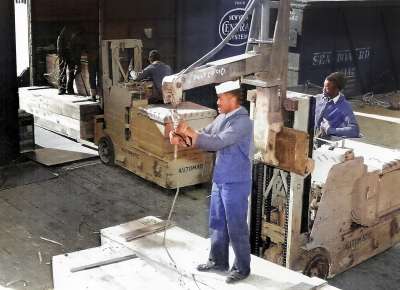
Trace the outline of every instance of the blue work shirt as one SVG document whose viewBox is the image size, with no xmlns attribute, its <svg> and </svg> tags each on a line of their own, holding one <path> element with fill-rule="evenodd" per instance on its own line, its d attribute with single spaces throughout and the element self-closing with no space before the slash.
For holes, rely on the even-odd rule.
<svg viewBox="0 0 400 290">
<path fill-rule="evenodd" d="M 358 124 L 353 112 L 352 108 L 350 104 L 342 94 L 340 94 L 338 100 L 336 101 L 329 99 L 322 94 L 316 96 L 315 123 L 315 129 L 320 129 L 323 119 L 326 119 L 329 123 L 330 126 L 327 132 L 327 136 L 333 136 L 349 138 L 356 138 L 360 137 L 360 132 Z"/>
<path fill-rule="evenodd" d="M 162 99 L 162 82 L 164 77 L 172 74 L 172 70 L 170 66 L 160 61 L 157 61 L 152 63 L 143 70 L 142 72 L 138 73 L 138 74 L 134 80 L 139 81 L 144 80 L 148 80 L 153 81 L 154 85 L 154 93 L 153 97 Z"/>
<path fill-rule="evenodd" d="M 240 109 L 229 115 L 225 114 L 221 114 L 209 125 L 199 133 L 195 146 L 200 149 L 207 151 L 216 151 L 216 159 L 213 177 L 213 182 L 219 184 L 239 182 L 246 182 L 251 181 L 252 177 L 253 141 L 253 123 L 249 117 L 247 110 L 241 106 Z"/>
</svg>

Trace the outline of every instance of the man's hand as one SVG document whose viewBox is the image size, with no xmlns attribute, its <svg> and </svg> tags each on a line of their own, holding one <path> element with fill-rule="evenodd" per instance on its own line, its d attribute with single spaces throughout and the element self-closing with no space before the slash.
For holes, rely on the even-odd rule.
<svg viewBox="0 0 400 290">
<path fill-rule="evenodd" d="M 188 147 L 191 147 L 195 145 L 197 139 L 198 133 L 190 127 L 188 126 L 187 122 L 182 120 L 183 121 L 180 121 L 177 127 L 172 133 L 173 134 L 177 135 L 179 136 L 174 136 L 183 140 L 184 141 L 180 141 L 180 145 Z M 174 140 L 175 143 L 178 140 Z"/>
<path fill-rule="evenodd" d="M 133 70 L 132 69 L 129 73 L 132 80 L 136 80 L 138 75 L 138 73 Z"/>
<path fill-rule="evenodd" d="M 326 134 L 324 135 L 328 135 L 328 131 L 330 127 L 329 121 L 324 118 L 323 117 L 323 121 L 322 121 L 320 126 L 321 130 Z"/>
<path fill-rule="evenodd" d="M 181 138 L 174 134 L 172 130 L 169 134 L 170 142 L 173 145 L 180 145 Z"/>
<path fill-rule="evenodd" d="M 191 140 L 192 139 L 187 136 L 175 133 L 176 132 L 172 131 L 169 133 L 170 143 L 173 145 L 178 145 L 184 147 L 191 147 L 192 143 Z"/>
<path fill-rule="evenodd" d="M 186 135 L 189 127 L 186 121 L 180 121 L 176 129 L 175 128 L 175 133 L 183 135 Z"/>
</svg>

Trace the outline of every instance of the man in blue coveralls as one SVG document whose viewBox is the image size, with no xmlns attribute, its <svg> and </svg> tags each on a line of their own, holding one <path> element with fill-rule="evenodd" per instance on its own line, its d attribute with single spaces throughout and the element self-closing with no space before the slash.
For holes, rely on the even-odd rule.
<svg viewBox="0 0 400 290">
<path fill-rule="evenodd" d="M 211 239 L 211 248 L 209 258 L 206 264 L 201 264 L 196 268 L 200 271 L 227 271 L 229 267 L 229 243 L 231 243 L 235 256 L 235 260 L 226 279 L 226 283 L 233 283 L 244 279 L 250 275 L 250 252 L 249 233 L 247 221 L 248 197 L 251 190 L 253 142 L 253 124 L 249 117 L 246 109 L 241 106 L 241 94 L 239 81 L 233 81 L 216 86 L 218 110 L 220 114 L 209 126 L 198 132 L 190 128 L 185 122 L 181 122 L 176 130 L 170 135 L 172 144 L 178 144 L 195 147 L 203 150 L 216 152 L 216 159 L 213 178 L 210 209 L 209 224 Z M 183 143 L 182 139 L 187 139 Z"/>
<path fill-rule="evenodd" d="M 315 123 L 316 135 L 326 139 L 331 139 L 332 136 L 348 138 L 358 138 L 360 133 L 359 127 L 351 106 L 341 91 L 344 89 L 346 82 L 345 77 L 342 73 L 336 72 L 326 77 L 322 94 L 316 96 Z"/>
</svg>

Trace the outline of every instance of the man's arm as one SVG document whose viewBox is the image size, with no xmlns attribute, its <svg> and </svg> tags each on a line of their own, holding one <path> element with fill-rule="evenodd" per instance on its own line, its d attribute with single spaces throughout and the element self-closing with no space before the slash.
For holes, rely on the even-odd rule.
<svg viewBox="0 0 400 290">
<path fill-rule="evenodd" d="M 210 134 L 211 134 L 213 128 L 215 123 L 215 120 L 209 124 L 204 128 L 199 131 L 199 133 Z"/>
<path fill-rule="evenodd" d="M 132 79 L 135 81 L 141 81 L 145 79 L 151 79 L 152 77 L 152 67 L 150 66 L 148 66 L 140 72 L 136 74 L 136 76 Z"/>
<path fill-rule="evenodd" d="M 252 129 L 251 121 L 247 122 L 239 123 L 237 122 L 226 128 L 222 131 L 216 134 L 201 132 L 197 132 L 189 127 L 186 128 L 183 133 L 192 138 L 194 148 L 195 147 L 207 151 L 217 151 L 234 144 L 238 142 L 247 134 L 249 130 L 253 130 Z"/>
<path fill-rule="evenodd" d="M 345 118 L 345 126 L 336 128 L 330 127 L 328 128 L 327 133 L 329 135 L 334 135 L 340 137 L 352 138 L 356 138 L 360 137 L 360 132 L 358 124 L 353 112 L 350 112 Z"/>
</svg>

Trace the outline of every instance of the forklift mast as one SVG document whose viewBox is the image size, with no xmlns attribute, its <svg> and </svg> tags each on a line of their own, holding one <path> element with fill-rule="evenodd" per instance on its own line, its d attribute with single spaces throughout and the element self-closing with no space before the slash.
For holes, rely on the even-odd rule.
<svg viewBox="0 0 400 290">
<path fill-rule="evenodd" d="M 248 41 L 245 53 L 239 55 L 202 64 L 217 53 L 229 39 L 225 39 L 222 43 L 201 59 L 186 69 L 174 75 L 165 77 L 163 81 L 164 102 L 173 104 L 177 109 L 184 98 L 184 91 L 200 86 L 240 79 L 242 84 L 253 86 L 253 90 L 248 91 L 247 99 L 251 104 L 250 114 L 254 124 L 255 159 L 251 228 L 253 254 L 262 255 L 268 243 L 261 241 L 275 242 L 278 258 L 272 258 L 273 261 L 290 267 L 290 262 L 294 259 L 289 247 L 295 248 L 299 245 L 301 229 L 304 212 L 302 211 L 303 190 L 309 188 L 309 181 L 307 177 L 313 167 L 311 158 L 312 144 L 309 116 L 313 111 L 310 98 L 287 98 L 287 84 L 290 0 L 273 1 L 267 0 L 253 0 L 248 3 L 246 10 L 237 27 L 248 17 L 252 17 Z M 271 200 L 272 191 L 276 192 L 278 184 L 282 187 L 281 202 L 279 202 L 281 219 L 280 223 L 271 223 L 272 207 L 276 205 L 277 199 Z M 262 237 L 266 232 L 270 235 L 275 233 L 274 239 L 268 236 Z M 278 13 L 270 13 L 275 9 Z M 236 32 L 232 31 L 228 38 Z M 302 109 L 298 112 L 299 104 Z M 277 15 L 275 20 L 272 15 Z"/>
<path fill-rule="evenodd" d="M 255 90 L 250 92 L 247 97 L 251 104 L 251 116 L 254 121 L 254 137 L 257 160 L 304 176 L 310 171 L 310 161 L 308 157 L 309 146 L 301 146 L 301 141 L 308 141 L 308 134 L 291 128 L 290 113 L 295 107 L 295 101 L 286 98 L 287 82 L 289 28 L 290 0 L 273 1 L 267 0 L 253 0 L 248 3 L 245 13 L 237 26 L 238 28 L 246 18 L 252 16 L 250 31 L 246 52 L 240 55 L 206 63 L 205 65 L 195 66 L 214 56 L 223 45 L 234 34 L 234 30 L 219 46 L 193 65 L 177 74 L 165 77 L 163 81 L 163 94 L 165 103 L 171 103 L 177 108 L 183 99 L 185 91 L 196 87 L 233 80 L 240 79 L 241 83 L 254 86 Z M 283 142 L 288 136 L 297 141 L 282 147 L 277 152 L 277 145 Z M 274 22 L 271 18 L 271 9 L 278 9 L 277 17 Z"/>
</svg>

